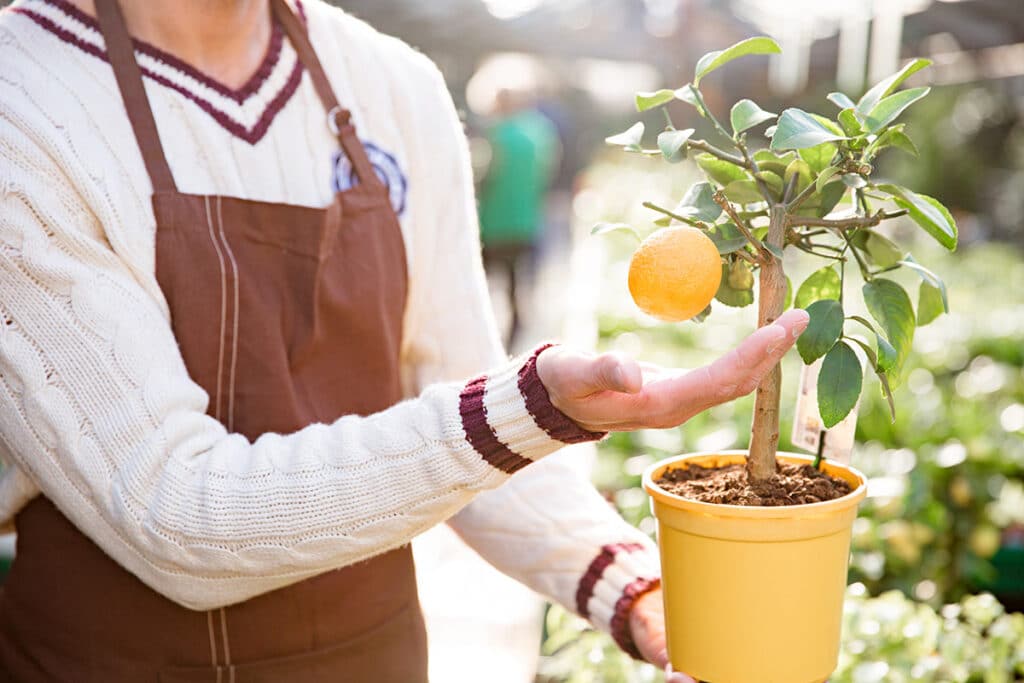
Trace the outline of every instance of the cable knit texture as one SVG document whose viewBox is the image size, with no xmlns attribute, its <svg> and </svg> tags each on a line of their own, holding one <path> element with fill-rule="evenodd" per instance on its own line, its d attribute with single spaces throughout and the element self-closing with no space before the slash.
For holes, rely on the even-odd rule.
<svg viewBox="0 0 1024 683">
<path fill-rule="evenodd" d="M 94 22 L 62 0 L 20 0 L 0 14 L 0 422 L 0 521 L 6 522 L 41 490 L 90 538 L 154 589 L 185 606 L 202 609 L 229 604 L 397 547 L 446 518 L 487 560 L 535 589 L 571 607 L 591 560 L 609 543 L 637 544 L 620 576 L 607 567 L 586 608 L 596 624 L 607 629 L 629 582 L 649 575 L 656 557 L 650 540 L 617 517 L 599 494 L 552 453 L 564 443 L 594 438 L 553 409 L 536 374 L 535 358 L 505 361 L 492 316 L 480 259 L 468 149 L 458 118 L 437 67 L 408 46 L 317 0 L 302 3 L 316 51 L 387 185 L 400 218 L 410 279 L 401 358 L 406 401 L 381 413 L 310 426 L 293 434 L 265 434 L 251 443 L 206 415 L 208 396 L 188 376 L 170 327 L 167 306 L 154 275 L 154 225 L 148 180 Z M 245 87 L 230 89 L 153 47 L 138 44 L 137 55 L 168 160 L 181 191 L 321 207 L 352 180 L 314 91 L 291 46 L 275 32 L 261 68 Z"/>
</svg>

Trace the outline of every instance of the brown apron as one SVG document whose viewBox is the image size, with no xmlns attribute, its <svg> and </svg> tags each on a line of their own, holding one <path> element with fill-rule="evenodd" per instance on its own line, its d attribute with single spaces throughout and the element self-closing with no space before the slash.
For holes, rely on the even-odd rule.
<svg viewBox="0 0 1024 683">
<path fill-rule="evenodd" d="M 111 63 L 154 190 L 152 201 L 156 222 L 156 276 L 170 306 L 172 326 L 190 374 L 210 395 L 209 414 L 252 440 L 266 432 L 288 433 L 347 414 L 370 414 L 400 401 L 399 350 L 406 293 L 406 269 L 403 238 L 385 187 L 372 168 L 347 112 L 340 108 L 300 22 L 283 0 L 271 0 L 274 18 L 286 30 L 327 112 L 326 120 L 357 173 L 359 184 L 337 195 L 327 209 L 178 193 L 163 151 L 117 0 L 96 0 L 97 11 Z M 413 560 L 408 546 L 243 602 L 207 612 L 186 610 L 147 587 L 77 530 L 48 500 L 40 495 L 19 514 L 17 556 L 0 601 L 0 666 L 7 681 L 225 683 L 353 681 L 411 683 L 426 681 L 426 638 L 417 597 Z"/>
</svg>

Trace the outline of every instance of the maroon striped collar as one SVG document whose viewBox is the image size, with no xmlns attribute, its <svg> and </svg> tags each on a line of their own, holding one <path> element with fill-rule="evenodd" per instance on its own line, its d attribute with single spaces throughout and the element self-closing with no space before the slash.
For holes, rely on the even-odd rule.
<svg viewBox="0 0 1024 683">
<path fill-rule="evenodd" d="M 186 97 L 208 114 L 230 133 L 253 145 L 263 138 L 273 120 L 298 89 L 304 69 L 297 58 L 290 74 L 276 93 L 268 94 L 267 104 L 249 126 L 217 106 L 201 93 L 176 79 L 172 79 L 140 64 L 140 69 L 145 77 Z M 274 21 L 269 45 L 255 73 L 240 87 L 232 88 L 194 66 L 147 42 L 133 39 L 136 53 L 160 62 L 240 106 L 259 93 L 281 60 L 285 39 L 282 27 Z M 10 11 L 24 15 L 42 28 L 62 40 L 93 56 L 108 61 L 105 49 L 60 25 L 44 14 L 32 8 L 32 2 L 9 7 Z M 49 5 L 88 29 L 99 31 L 98 21 L 65 0 L 35 0 Z M 294 0 L 300 16 L 305 23 L 306 16 L 300 0 Z"/>
</svg>

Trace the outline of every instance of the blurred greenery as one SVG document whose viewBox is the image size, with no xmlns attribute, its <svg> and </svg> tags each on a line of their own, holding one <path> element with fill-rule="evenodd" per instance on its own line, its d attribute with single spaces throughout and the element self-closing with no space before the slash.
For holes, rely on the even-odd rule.
<svg viewBox="0 0 1024 683">
<path fill-rule="evenodd" d="M 972 595 L 938 610 L 893 590 L 871 599 L 863 584 L 853 584 L 848 588 L 844 611 L 844 638 L 838 666 L 829 683 L 902 683 L 906 682 L 939 683 L 964 682 L 993 683 L 1024 679 L 1024 614 L 1007 612 L 991 594 Z M 664 680 L 662 675 L 654 666 L 631 661 L 608 636 L 588 628 L 587 622 L 553 606 L 546 617 L 547 638 L 544 645 L 537 683 L 646 683 Z"/>
<path fill-rule="evenodd" d="M 991 589 L 1011 610 L 1024 608 L 1024 295 L 1024 255 L 1016 245 L 975 242 L 951 254 L 925 240 L 911 240 L 912 227 L 897 224 L 888 235 L 902 237 L 915 256 L 928 263 L 949 284 L 951 312 L 917 331 L 902 385 L 895 392 L 897 416 L 892 422 L 877 383 L 867 382 L 862 397 L 852 464 L 870 477 L 869 495 L 855 524 L 850 579 L 855 585 L 848 599 L 843 656 L 835 681 L 1001 681 L 1024 679 L 1024 615 L 993 618 L 980 625 L 958 616 L 987 605 L 995 613 L 1002 609 L 995 598 L 970 595 Z M 751 331 L 756 321 L 751 309 L 720 308 L 706 323 L 664 324 L 641 315 L 629 299 L 624 274 L 635 242 L 626 236 L 601 236 L 606 253 L 599 311 L 601 348 L 627 351 L 649 361 L 691 368 L 709 361 Z M 702 413 L 679 429 L 616 434 L 601 443 L 594 481 L 630 522 L 653 535 L 648 498 L 640 487 L 640 474 L 652 461 L 682 452 L 744 447 L 748 444 L 752 397 Z M 615 160 L 593 165 L 574 204 L 581 227 L 600 220 L 628 223 L 646 234 L 656 217 L 637 207 L 640 199 L 674 203 L 693 179 L 684 168 Z M 605 636 L 582 630 L 580 621 L 553 608 L 548 617 L 541 681 L 660 681 L 660 674 L 617 653 Z M 781 449 L 788 449 L 800 363 L 793 352 L 784 362 Z M 801 282 L 816 265 L 793 262 L 786 267 L 793 282 Z"/>
</svg>

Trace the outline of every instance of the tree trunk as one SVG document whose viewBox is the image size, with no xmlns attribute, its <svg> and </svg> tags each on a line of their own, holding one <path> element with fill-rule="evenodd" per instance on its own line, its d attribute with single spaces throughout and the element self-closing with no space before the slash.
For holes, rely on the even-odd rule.
<svg viewBox="0 0 1024 683">
<path fill-rule="evenodd" d="M 755 482 L 770 479 L 776 472 L 776 455 L 779 438 L 779 414 L 781 379 L 781 365 L 776 365 L 764 378 L 757 389 L 751 442 L 747 465 L 749 475 Z M 764 326 L 772 323 L 782 314 L 787 287 L 782 262 L 778 257 L 771 256 L 771 260 L 761 266 L 759 277 L 759 306 L 758 327 Z M 780 253 L 784 244 L 786 224 L 786 207 L 781 205 L 771 207 L 769 229 L 766 241 Z"/>
</svg>

